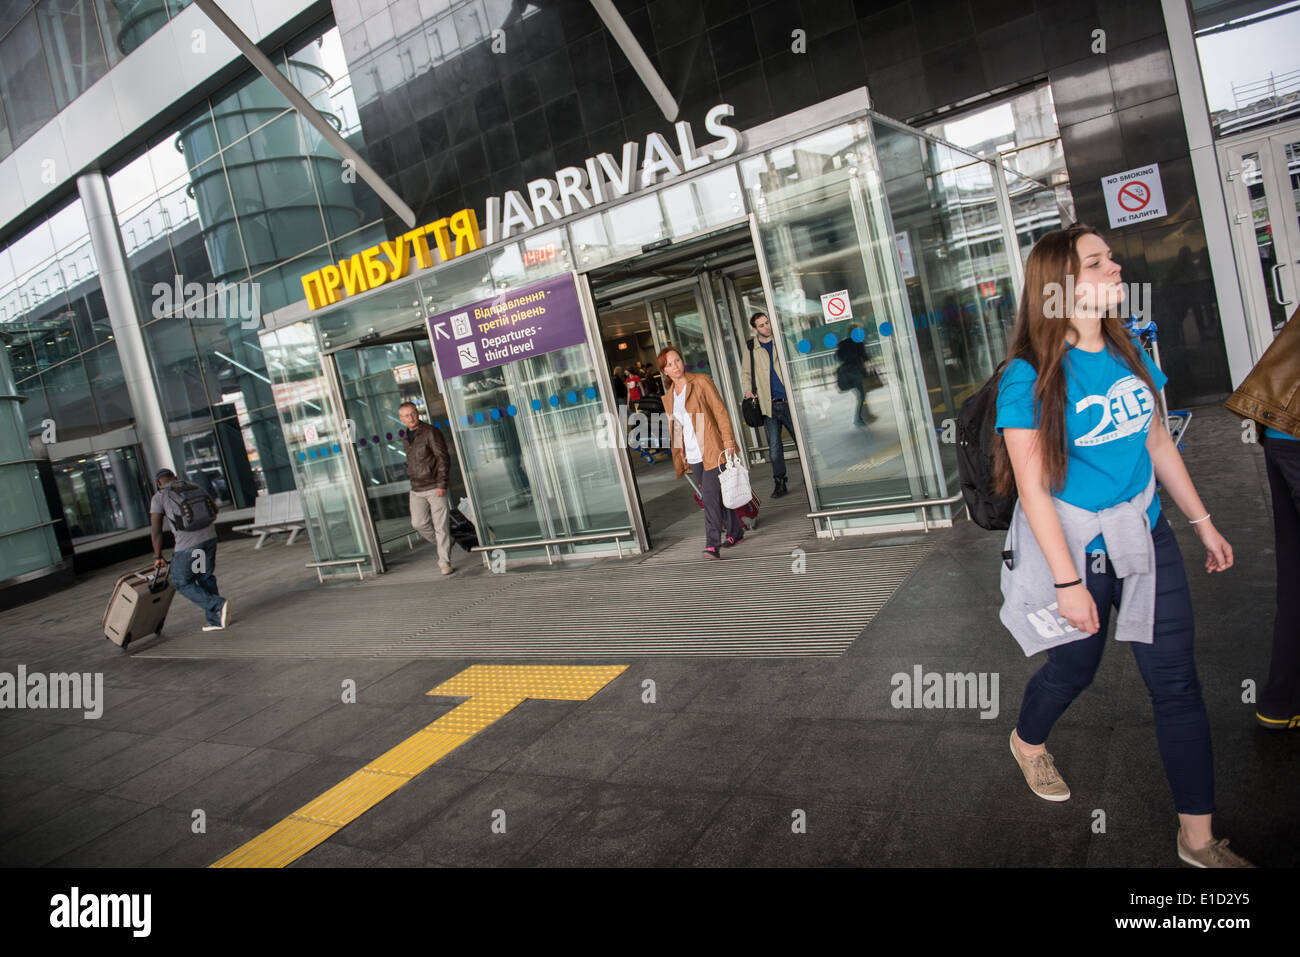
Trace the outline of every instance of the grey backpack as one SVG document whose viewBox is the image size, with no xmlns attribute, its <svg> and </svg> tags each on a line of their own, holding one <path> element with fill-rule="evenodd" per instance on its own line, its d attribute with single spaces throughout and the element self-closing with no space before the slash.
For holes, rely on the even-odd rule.
<svg viewBox="0 0 1300 957">
<path fill-rule="evenodd" d="M 196 531 L 211 526 L 219 508 L 208 493 L 193 483 L 177 480 L 169 484 L 162 492 L 165 514 L 176 531 Z"/>
</svg>

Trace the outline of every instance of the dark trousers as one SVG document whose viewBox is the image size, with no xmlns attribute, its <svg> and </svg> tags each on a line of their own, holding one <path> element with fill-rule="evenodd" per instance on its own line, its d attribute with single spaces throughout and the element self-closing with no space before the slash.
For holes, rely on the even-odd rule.
<svg viewBox="0 0 1300 957">
<path fill-rule="evenodd" d="M 768 416 L 765 424 L 769 447 L 769 454 L 774 479 L 784 479 L 787 473 L 781 430 L 783 426 L 793 439 L 795 438 L 792 420 L 787 399 L 774 399 L 772 403 L 772 414 Z"/>
<path fill-rule="evenodd" d="M 170 576 L 177 592 L 191 601 L 204 611 L 207 623 L 213 625 L 220 624 L 220 612 L 226 600 L 219 594 L 214 572 L 217 542 L 215 538 L 187 550 L 173 552 Z"/>
<path fill-rule="evenodd" d="M 1181 554 L 1167 519 L 1162 514 L 1152 534 L 1156 557 L 1156 602 L 1152 644 L 1130 643 L 1153 703 L 1157 742 L 1178 813 L 1205 814 L 1213 812 L 1213 768 L 1208 718 L 1193 660 L 1194 623 L 1188 582 Z M 1111 607 L 1119 608 L 1122 585 L 1108 559 L 1103 573 L 1093 572 L 1093 558 L 1089 556 L 1087 586 L 1097 606 L 1100 629 L 1097 634 L 1049 649 L 1047 662 L 1030 680 L 1025 691 L 1017 727 L 1019 737 L 1031 746 L 1044 743 L 1055 722 L 1093 679 L 1105 647 Z"/>
<path fill-rule="evenodd" d="M 706 518 L 706 547 L 718 548 L 724 535 L 737 539 L 741 538 L 743 534 L 740 520 L 735 511 L 723 506 L 719 474 L 719 469 L 705 469 L 702 463 L 691 463 L 689 467 L 699 488 Z"/>
<path fill-rule="evenodd" d="M 1288 719 L 1300 713 L 1300 442 L 1265 437 L 1263 441 L 1274 516 L 1276 568 L 1276 611 L 1270 669 L 1267 683 L 1259 698 L 1258 711 L 1265 717 Z"/>
</svg>

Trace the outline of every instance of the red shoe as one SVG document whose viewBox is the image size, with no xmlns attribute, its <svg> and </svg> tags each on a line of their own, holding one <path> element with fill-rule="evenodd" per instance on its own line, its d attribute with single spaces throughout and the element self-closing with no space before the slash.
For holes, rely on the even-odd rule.
<svg viewBox="0 0 1300 957">
<path fill-rule="evenodd" d="M 717 547 L 706 547 L 704 550 L 704 554 L 708 557 L 715 560 L 722 558 Z"/>
</svg>

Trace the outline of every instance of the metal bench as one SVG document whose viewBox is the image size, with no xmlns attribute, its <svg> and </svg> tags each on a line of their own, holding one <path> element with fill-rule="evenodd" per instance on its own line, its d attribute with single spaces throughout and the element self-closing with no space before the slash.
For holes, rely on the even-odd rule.
<svg viewBox="0 0 1300 957">
<path fill-rule="evenodd" d="M 270 535 L 285 531 L 290 535 L 285 545 L 292 545 L 300 533 L 306 530 L 305 518 L 300 492 L 294 491 L 260 495 L 256 498 L 254 521 L 248 525 L 234 526 L 234 530 L 259 536 L 255 549 L 260 549 Z"/>
</svg>

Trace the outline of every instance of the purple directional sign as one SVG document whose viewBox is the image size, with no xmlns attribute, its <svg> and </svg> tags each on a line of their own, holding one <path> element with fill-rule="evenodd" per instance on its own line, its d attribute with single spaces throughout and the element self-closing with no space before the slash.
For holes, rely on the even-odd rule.
<svg viewBox="0 0 1300 957">
<path fill-rule="evenodd" d="M 566 274 L 436 315 L 429 319 L 429 332 L 438 364 L 444 380 L 583 343 L 586 335 L 573 274 Z"/>
</svg>

